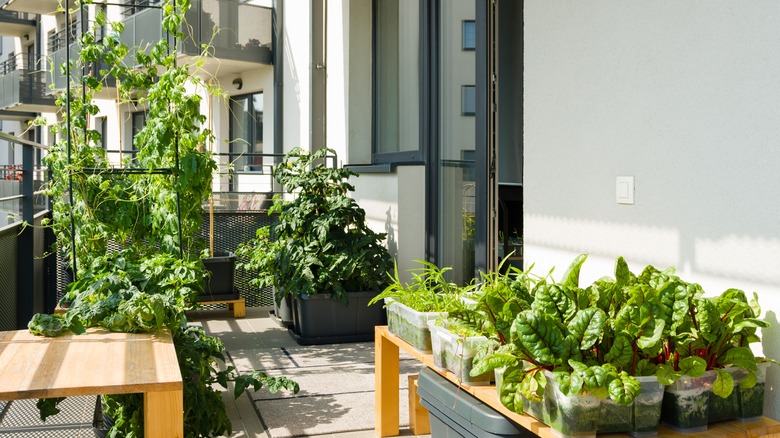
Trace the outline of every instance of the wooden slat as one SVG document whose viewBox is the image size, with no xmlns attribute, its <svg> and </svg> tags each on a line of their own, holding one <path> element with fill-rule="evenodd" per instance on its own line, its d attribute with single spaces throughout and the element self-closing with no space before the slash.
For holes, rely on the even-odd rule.
<svg viewBox="0 0 780 438">
<path fill-rule="evenodd" d="M 148 437 L 171 438 L 183 438 L 183 393 L 181 389 L 176 391 L 150 392 L 144 394 L 144 436 Z"/>
<path fill-rule="evenodd" d="M 380 436 L 397 436 L 399 432 L 399 346 L 390 340 L 377 328 L 375 332 L 375 431 Z"/>
<path fill-rule="evenodd" d="M 174 347 L 169 333 L 143 334 L 115 333 L 100 329 L 90 329 L 85 335 L 66 335 L 55 338 L 35 336 L 25 330 L 0 333 L 0 399 L 7 400 L 99 394 L 136 393 L 154 391 L 181 390 L 182 382 Z"/>
<path fill-rule="evenodd" d="M 403 340 L 389 332 L 386 326 L 375 328 L 377 349 L 379 352 L 379 346 L 391 343 L 417 359 L 430 368 L 454 383 L 512 421 L 543 438 L 552 438 L 557 436 L 551 429 L 531 416 L 518 414 L 508 409 L 501 404 L 494 385 L 486 386 L 468 386 L 460 383 L 453 373 L 439 370 L 434 366 L 433 355 L 419 352 Z M 677 437 L 700 438 L 708 437 L 719 438 L 748 438 L 761 437 L 780 438 L 780 422 L 765 417 L 756 421 L 750 422 L 729 421 L 711 424 L 706 431 L 697 433 L 685 433 L 677 432 L 662 424 L 659 430 L 659 437 Z M 381 374 L 388 380 L 387 370 L 380 370 L 381 363 L 377 357 L 376 368 L 377 377 Z M 384 421 L 390 421 L 386 416 L 394 415 L 390 410 L 376 416 Z M 607 434 L 606 437 L 630 437 L 630 434 Z M 381 436 L 394 436 L 398 434 L 382 434 L 377 423 L 377 433 Z M 396 370 L 395 377 L 397 383 L 398 374 Z M 379 383 L 377 379 L 377 391 L 379 391 Z M 395 416 L 397 422 L 397 405 Z"/>
</svg>

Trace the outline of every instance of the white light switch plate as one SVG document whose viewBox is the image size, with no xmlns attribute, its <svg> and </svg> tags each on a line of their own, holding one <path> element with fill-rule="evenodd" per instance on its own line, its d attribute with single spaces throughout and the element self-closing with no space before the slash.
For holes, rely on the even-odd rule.
<svg viewBox="0 0 780 438">
<path fill-rule="evenodd" d="M 634 204 L 634 177 L 630 176 L 618 176 L 616 179 L 616 202 L 620 204 Z"/>
</svg>

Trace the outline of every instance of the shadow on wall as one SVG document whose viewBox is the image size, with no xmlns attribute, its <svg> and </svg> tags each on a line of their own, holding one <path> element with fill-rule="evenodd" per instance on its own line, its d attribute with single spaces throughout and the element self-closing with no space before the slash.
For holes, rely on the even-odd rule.
<svg viewBox="0 0 780 438">
<path fill-rule="evenodd" d="M 389 206 L 386 212 L 385 229 L 387 243 L 387 247 L 390 254 L 394 259 L 398 257 L 398 250 L 397 241 L 395 235 L 395 230 L 392 225 L 392 208 Z"/>
</svg>

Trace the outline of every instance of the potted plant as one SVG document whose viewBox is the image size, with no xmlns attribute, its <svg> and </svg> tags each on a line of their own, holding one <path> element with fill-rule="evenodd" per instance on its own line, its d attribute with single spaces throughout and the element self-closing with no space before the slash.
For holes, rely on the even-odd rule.
<svg viewBox="0 0 780 438">
<path fill-rule="evenodd" d="M 89 128 L 89 119 L 99 111 L 92 98 L 104 86 L 95 76 L 83 75 L 80 86 L 71 86 L 57 99 L 62 109 L 62 122 L 53 128 L 62 138 L 44 159 L 53 175 L 46 193 L 53 199 L 53 228 L 57 236 L 57 244 L 69 255 L 75 278 L 67 290 L 68 311 L 63 315 L 35 315 L 29 324 L 31 332 L 53 337 L 68 329 L 76 333 L 97 325 L 113 331 L 136 332 L 169 329 L 184 378 L 184 420 L 186 436 L 214 436 L 229 432 L 231 427 L 217 383 L 226 388 L 228 381 L 235 381 L 237 397 L 249 386 L 297 390 L 297 384 L 283 377 L 270 377 L 260 372 L 238 375 L 233 367 L 221 368 L 223 344 L 197 327 L 188 327 L 185 312 L 194 308 L 197 294 L 204 289 L 204 268 L 199 256 L 197 233 L 202 219 L 202 202 L 210 196 L 214 162 L 201 146 L 213 134 L 203 127 L 205 118 L 200 112 L 200 97 L 189 90 L 204 85 L 187 65 L 177 65 L 167 41 L 159 41 L 147 51 L 136 50 L 135 61 L 142 68 L 132 69 L 123 64 L 129 49 L 121 43 L 122 23 L 109 23 L 103 13 L 97 14 L 93 30 L 82 34 L 78 65 L 104 59 L 108 68 L 100 75 L 118 78 L 120 100 L 147 107 L 147 125 L 134 137 L 134 145 L 140 150 L 134 160 L 125 160 L 118 169 L 107 158 L 99 132 Z M 140 394 L 102 396 L 108 412 L 115 420 L 110 432 L 112 436 L 139 436 L 143 431 L 142 399 Z M 178 39 L 185 37 L 180 31 L 187 2 L 167 1 L 164 7 L 163 29 Z M 44 400 L 39 404 L 43 417 L 56 411 L 56 400 Z M 110 29 L 98 43 L 95 37 L 102 28 Z"/>
<path fill-rule="evenodd" d="M 429 262 L 417 260 L 421 267 L 410 269 L 413 280 L 409 283 L 405 283 L 400 279 L 396 265 L 390 284 L 378 295 L 371 300 L 370 305 L 384 301 L 388 317 L 388 331 L 400 337 L 416 349 L 422 352 L 431 352 L 433 348 L 430 328 L 427 322 L 446 315 L 448 311 L 457 308 L 461 308 L 463 289 L 445 279 L 446 273 L 452 269 L 450 267 L 440 268 Z"/>
<path fill-rule="evenodd" d="M 349 194 L 354 188 L 347 179 L 356 176 L 350 169 L 325 166 L 327 157 L 336 153 L 331 149 L 322 149 L 310 154 L 298 148 L 288 152 L 273 172 L 273 176 L 293 198 L 287 199 L 278 193 L 268 213 L 279 215 L 276 224 L 258 229 L 256 238 L 238 247 L 237 254 L 248 261 L 241 266 L 260 272 L 253 284 L 259 287 L 274 286 L 277 306 L 287 297 L 291 297 L 293 320 L 292 335 L 300 344 L 313 344 L 372 340 L 374 336 L 374 326 L 384 324 L 384 312 L 381 305 L 370 306 L 369 301 L 384 288 L 392 259 L 383 244 L 384 234 L 375 232 L 368 227 L 364 211 Z"/>
</svg>

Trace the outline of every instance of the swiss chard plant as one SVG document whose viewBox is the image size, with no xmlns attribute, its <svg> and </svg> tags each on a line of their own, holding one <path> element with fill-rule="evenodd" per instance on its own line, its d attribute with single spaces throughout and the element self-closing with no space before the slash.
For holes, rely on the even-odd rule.
<svg viewBox="0 0 780 438">
<path fill-rule="evenodd" d="M 63 302 L 69 306 L 65 315 L 35 315 L 27 327 L 34 333 L 53 337 L 67 330 L 80 334 L 92 326 L 120 332 L 145 332 L 167 329 L 172 336 L 184 382 L 184 432 L 187 437 L 216 436 L 230 432 L 230 423 L 217 385 L 227 388 L 228 381 L 234 381 L 236 397 L 248 387 L 298 391 L 298 384 L 284 377 L 272 377 L 260 372 L 240 375 L 231 367 L 223 368 L 223 344 L 199 328 L 187 326 L 185 311 L 194 309 L 198 292 L 203 290 L 205 270 L 199 256 L 202 245 L 197 236 L 202 218 L 202 203 L 209 198 L 215 163 L 202 146 L 213 137 L 200 110 L 201 96 L 191 90 L 198 89 L 219 94 L 219 90 L 206 86 L 198 74 L 205 60 L 199 59 L 191 65 L 178 65 L 173 46 L 163 39 L 146 49 L 126 47 L 122 42 L 123 23 L 110 21 L 99 11 L 93 29 L 80 35 L 79 59 L 70 64 L 72 71 L 101 60 L 106 69 L 81 76 L 78 84 L 72 84 L 56 99 L 61 108 L 61 122 L 51 128 L 62 137 L 45 158 L 52 175 L 47 193 L 53 201 L 53 227 L 61 253 L 68 258 L 76 278 L 68 287 Z M 138 155 L 127 157 L 118 165 L 108 159 L 100 133 L 89 124 L 99 110 L 93 98 L 105 85 L 101 78 L 116 78 L 119 104 L 137 105 L 147 110 L 147 124 L 132 140 Z M 103 397 L 107 412 L 116 420 L 108 436 L 141 436 L 143 431 L 142 394 Z M 162 5 L 164 30 L 181 41 L 184 12 L 190 7 L 189 0 L 168 0 Z M 40 401 L 41 416 L 57 413 L 57 399 Z M 99 41 L 95 36 L 109 29 Z M 92 3 L 85 0 L 76 7 Z"/>
<path fill-rule="evenodd" d="M 275 195 L 269 214 L 278 214 L 277 223 L 256 230 L 256 237 L 238 247 L 237 254 L 248 261 L 239 267 L 255 270 L 260 274 L 252 281 L 259 288 L 274 286 L 277 304 L 287 295 L 332 294 L 333 299 L 348 303 L 348 291 L 382 290 L 387 283 L 387 273 L 391 270 L 392 259 L 384 245 L 385 234 L 375 232 L 367 225 L 365 212 L 349 194 L 355 189 L 348 179 L 357 175 L 347 168 L 326 166 L 325 161 L 336 152 L 329 149 L 322 149 L 310 154 L 297 148 L 286 154 L 282 162 L 274 168 L 273 176 L 294 199 L 287 199 L 281 194 Z"/>
</svg>

